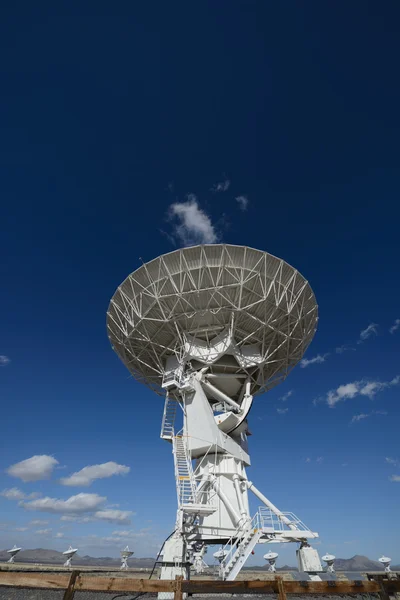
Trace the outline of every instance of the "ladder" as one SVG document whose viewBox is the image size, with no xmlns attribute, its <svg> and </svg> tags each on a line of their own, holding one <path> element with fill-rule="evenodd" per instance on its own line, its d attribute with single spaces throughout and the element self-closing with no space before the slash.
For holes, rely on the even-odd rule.
<svg viewBox="0 0 400 600">
<path fill-rule="evenodd" d="M 227 553 L 219 568 L 219 575 L 220 579 L 231 581 L 235 579 L 257 544 L 263 535 L 263 530 L 259 522 L 258 512 L 250 523 L 245 524 L 245 529 L 239 527 L 234 535 L 228 542 L 223 549 Z"/>
<path fill-rule="evenodd" d="M 174 427 L 178 401 L 174 398 L 167 395 L 165 401 L 162 422 L 160 437 L 167 440 L 172 441 L 174 434 Z"/>
<path fill-rule="evenodd" d="M 173 437 L 173 449 L 175 468 L 178 502 L 179 507 L 190 504 L 194 504 L 196 500 L 196 483 L 193 472 L 192 463 L 188 453 L 186 443 L 184 437 L 181 435 L 177 435 Z"/>
</svg>

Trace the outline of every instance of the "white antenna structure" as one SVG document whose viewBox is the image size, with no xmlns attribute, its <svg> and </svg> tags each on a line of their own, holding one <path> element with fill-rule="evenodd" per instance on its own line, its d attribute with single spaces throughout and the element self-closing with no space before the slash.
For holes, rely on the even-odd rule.
<svg viewBox="0 0 400 600">
<path fill-rule="evenodd" d="M 10 556 L 9 561 L 8 559 L 7 563 L 14 563 L 15 561 L 15 556 L 20 552 L 22 548 L 18 547 L 14 544 L 14 546 L 12 549 L 8 550 L 7 551 L 7 552 Z"/>
<path fill-rule="evenodd" d="M 125 549 L 124 549 L 120 551 L 121 559 L 121 565 L 120 570 L 124 570 L 128 569 L 128 565 L 127 563 L 128 559 L 135 553 L 132 551 L 130 551 L 129 546 L 126 546 Z"/>
<path fill-rule="evenodd" d="M 380 559 L 379 557 L 379 561 L 385 568 L 385 572 L 391 572 L 390 564 L 391 564 L 392 559 L 383 555 Z"/>
<path fill-rule="evenodd" d="M 166 398 L 160 436 L 172 445 L 178 505 L 174 535 L 166 541 L 161 564 L 161 579 L 174 579 L 177 574 L 189 578 L 192 545 L 221 545 L 226 554 L 220 564 L 219 575 L 222 580 L 234 580 L 258 542 L 297 542 L 299 570 L 315 575 L 323 569 L 318 554 L 307 541 L 319 537 L 291 512 L 282 512 L 247 477 L 246 468 L 251 465 L 248 444 L 248 419 L 254 397 L 269 390 L 284 380 L 292 368 L 299 362 L 314 336 L 318 319 L 317 305 L 312 289 L 300 273 L 285 262 L 265 252 L 241 246 L 215 244 L 184 248 L 159 257 L 141 266 L 123 282 L 112 297 L 107 314 L 108 335 L 113 348 L 135 378 Z M 254 516 L 250 514 L 248 494 L 250 490 L 262 505 Z"/>
<path fill-rule="evenodd" d="M 322 559 L 327 565 L 327 572 L 330 573 L 334 573 L 335 571 L 334 566 L 334 562 L 336 558 L 333 554 L 330 554 L 328 553 L 323 556 L 322 555 Z"/>
<path fill-rule="evenodd" d="M 70 545 L 68 549 L 69 550 L 64 551 L 63 554 L 63 555 L 67 557 L 67 559 L 63 566 L 66 567 L 71 567 L 72 565 L 72 558 L 76 553 L 79 550 L 77 549 L 73 549 Z"/>
<path fill-rule="evenodd" d="M 276 561 L 279 555 L 275 552 L 269 551 L 271 552 L 266 553 L 263 558 L 268 561 L 269 565 L 268 571 L 271 572 L 275 573 L 276 571 Z"/>
</svg>

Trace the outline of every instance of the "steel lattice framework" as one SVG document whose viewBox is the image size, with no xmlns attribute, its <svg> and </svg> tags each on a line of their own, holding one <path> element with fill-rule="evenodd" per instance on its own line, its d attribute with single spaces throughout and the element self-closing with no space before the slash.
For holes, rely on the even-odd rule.
<svg viewBox="0 0 400 600">
<path fill-rule="evenodd" d="M 159 257 L 137 269 L 119 286 L 111 300 L 107 316 L 108 335 L 115 351 L 136 379 L 145 383 L 160 394 L 168 357 L 176 356 L 180 363 L 190 358 L 193 368 L 198 369 L 207 364 L 209 373 L 217 377 L 225 375 L 251 378 L 251 394 L 257 394 L 267 390 L 283 380 L 291 369 L 302 357 L 314 335 L 318 319 L 318 309 L 313 291 L 301 274 L 284 261 L 264 252 L 247 247 L 217 244 L 184 248 Z"/>
</svg>

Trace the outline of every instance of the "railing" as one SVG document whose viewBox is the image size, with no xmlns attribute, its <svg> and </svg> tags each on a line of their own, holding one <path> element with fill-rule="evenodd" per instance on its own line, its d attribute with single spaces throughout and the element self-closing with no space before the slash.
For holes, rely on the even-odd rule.
<svg viewBox="0 0 400 600">
<path fill-rule="evenodd" d="M 259 509 L 261 527 L 266 528 L 272 528 L 274 531 L 279 532 L 288 531 L 289 529 L 288 525 L 284 523 L 282 519 L 274 513 L 266 506 L 260 506 Z M 297 530 L 302 531 L 310 531 L 308 527 L 297 517 L 293 513 L 289 512 L 283 512 L 282 516 L 289 520 L 291 524 L 295 526 Z"/>
<path fill-rule="evenodd" d="M 245 536 L 251 533 L 254 535 L 261 527 L 260 517 L 260 513 L 258 511 L 252 519 L 250 523 L 245 523 L 241 526 L 239 526 L 235 533 L 225 545 L 222 549 L 222 551 L 226 552 L 226 556 L 224 558 L 221 562 L 221 573 L 226 570 L 241 545 L 244 541 Z"/>
<path fill-rule="evenodd" d="M 376 593 L 380 596 L 380 600 L 386 600 L 400 592 L 400 579 L 387 579 L 383 573 L 366 575 L 372 580 L 346 581 L 323 581 L 319 582 L 303 581 L 285 581 L 278 575 L 273 580 L 233 581 L 193 580 L 185 581 L 182 577 L 178 577 L 174 580 L 159 580 L 137 579 L 126 576 L 101 576 L 88 572 L 82 572 L 75 570 L 70 573 L 32 572 L 10 570 L 0 571 L 0 586 L 30 589 L 52 589 L 65 590 L 63 600 L 73 600 L 75 591 L 80 591 L 125 593 L 147 593 L 168 592 L 174 594 L 174 600 L 183 600 L 183 594 L 247 594 L 251 593 L 264 594 L 278 594 L 279 600 L 286 600 L 286 594 L 307 595 L 356 595 Z"/>
</svg>

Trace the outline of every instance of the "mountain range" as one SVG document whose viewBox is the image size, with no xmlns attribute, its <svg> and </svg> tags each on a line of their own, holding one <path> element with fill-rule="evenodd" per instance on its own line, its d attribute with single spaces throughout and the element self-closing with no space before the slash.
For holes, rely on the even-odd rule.
<svg viewBox="0 0 400 600">
<path fill-rule="evenodd" d="M 23 550 L 18 554 L 16 561 L 23 563 L 32 563 L 62 565 L 67 558 L 60 552 L 53 550 L 39 548 Z M 371 571 L 382 571 L 383 567 L 379 562 L 371 560 L 368 557 L 360 555 L 356 555 L 348 559 L 336 558 L 335 563 L 335 569 L 338 571 L 360 572 Z M 74 566 L 120 567 L 120 558 L 81 556 L 76 554 L 73 560 Z M 148 569 L 153 567 L 155 559 L 147 557 L 145 558 L 137 558 L 133 557 L 129 559 L 129 566 L 133 568 L 144 568 Z M 268 569 L 268 564 L 261 566 L 253 566 L 245 567 L 245 570 L 258 571 L 264 571 Z M 293 567 L 285 565 L 276 569 L 279 571 L 296 571 L 298 567 Z M 9 560 L 9 556 L 5 550 L 0 550 L 0 562 Z M 400 565 L 392 566 L 392 571 L 400 571 Z"/>
</svg>

